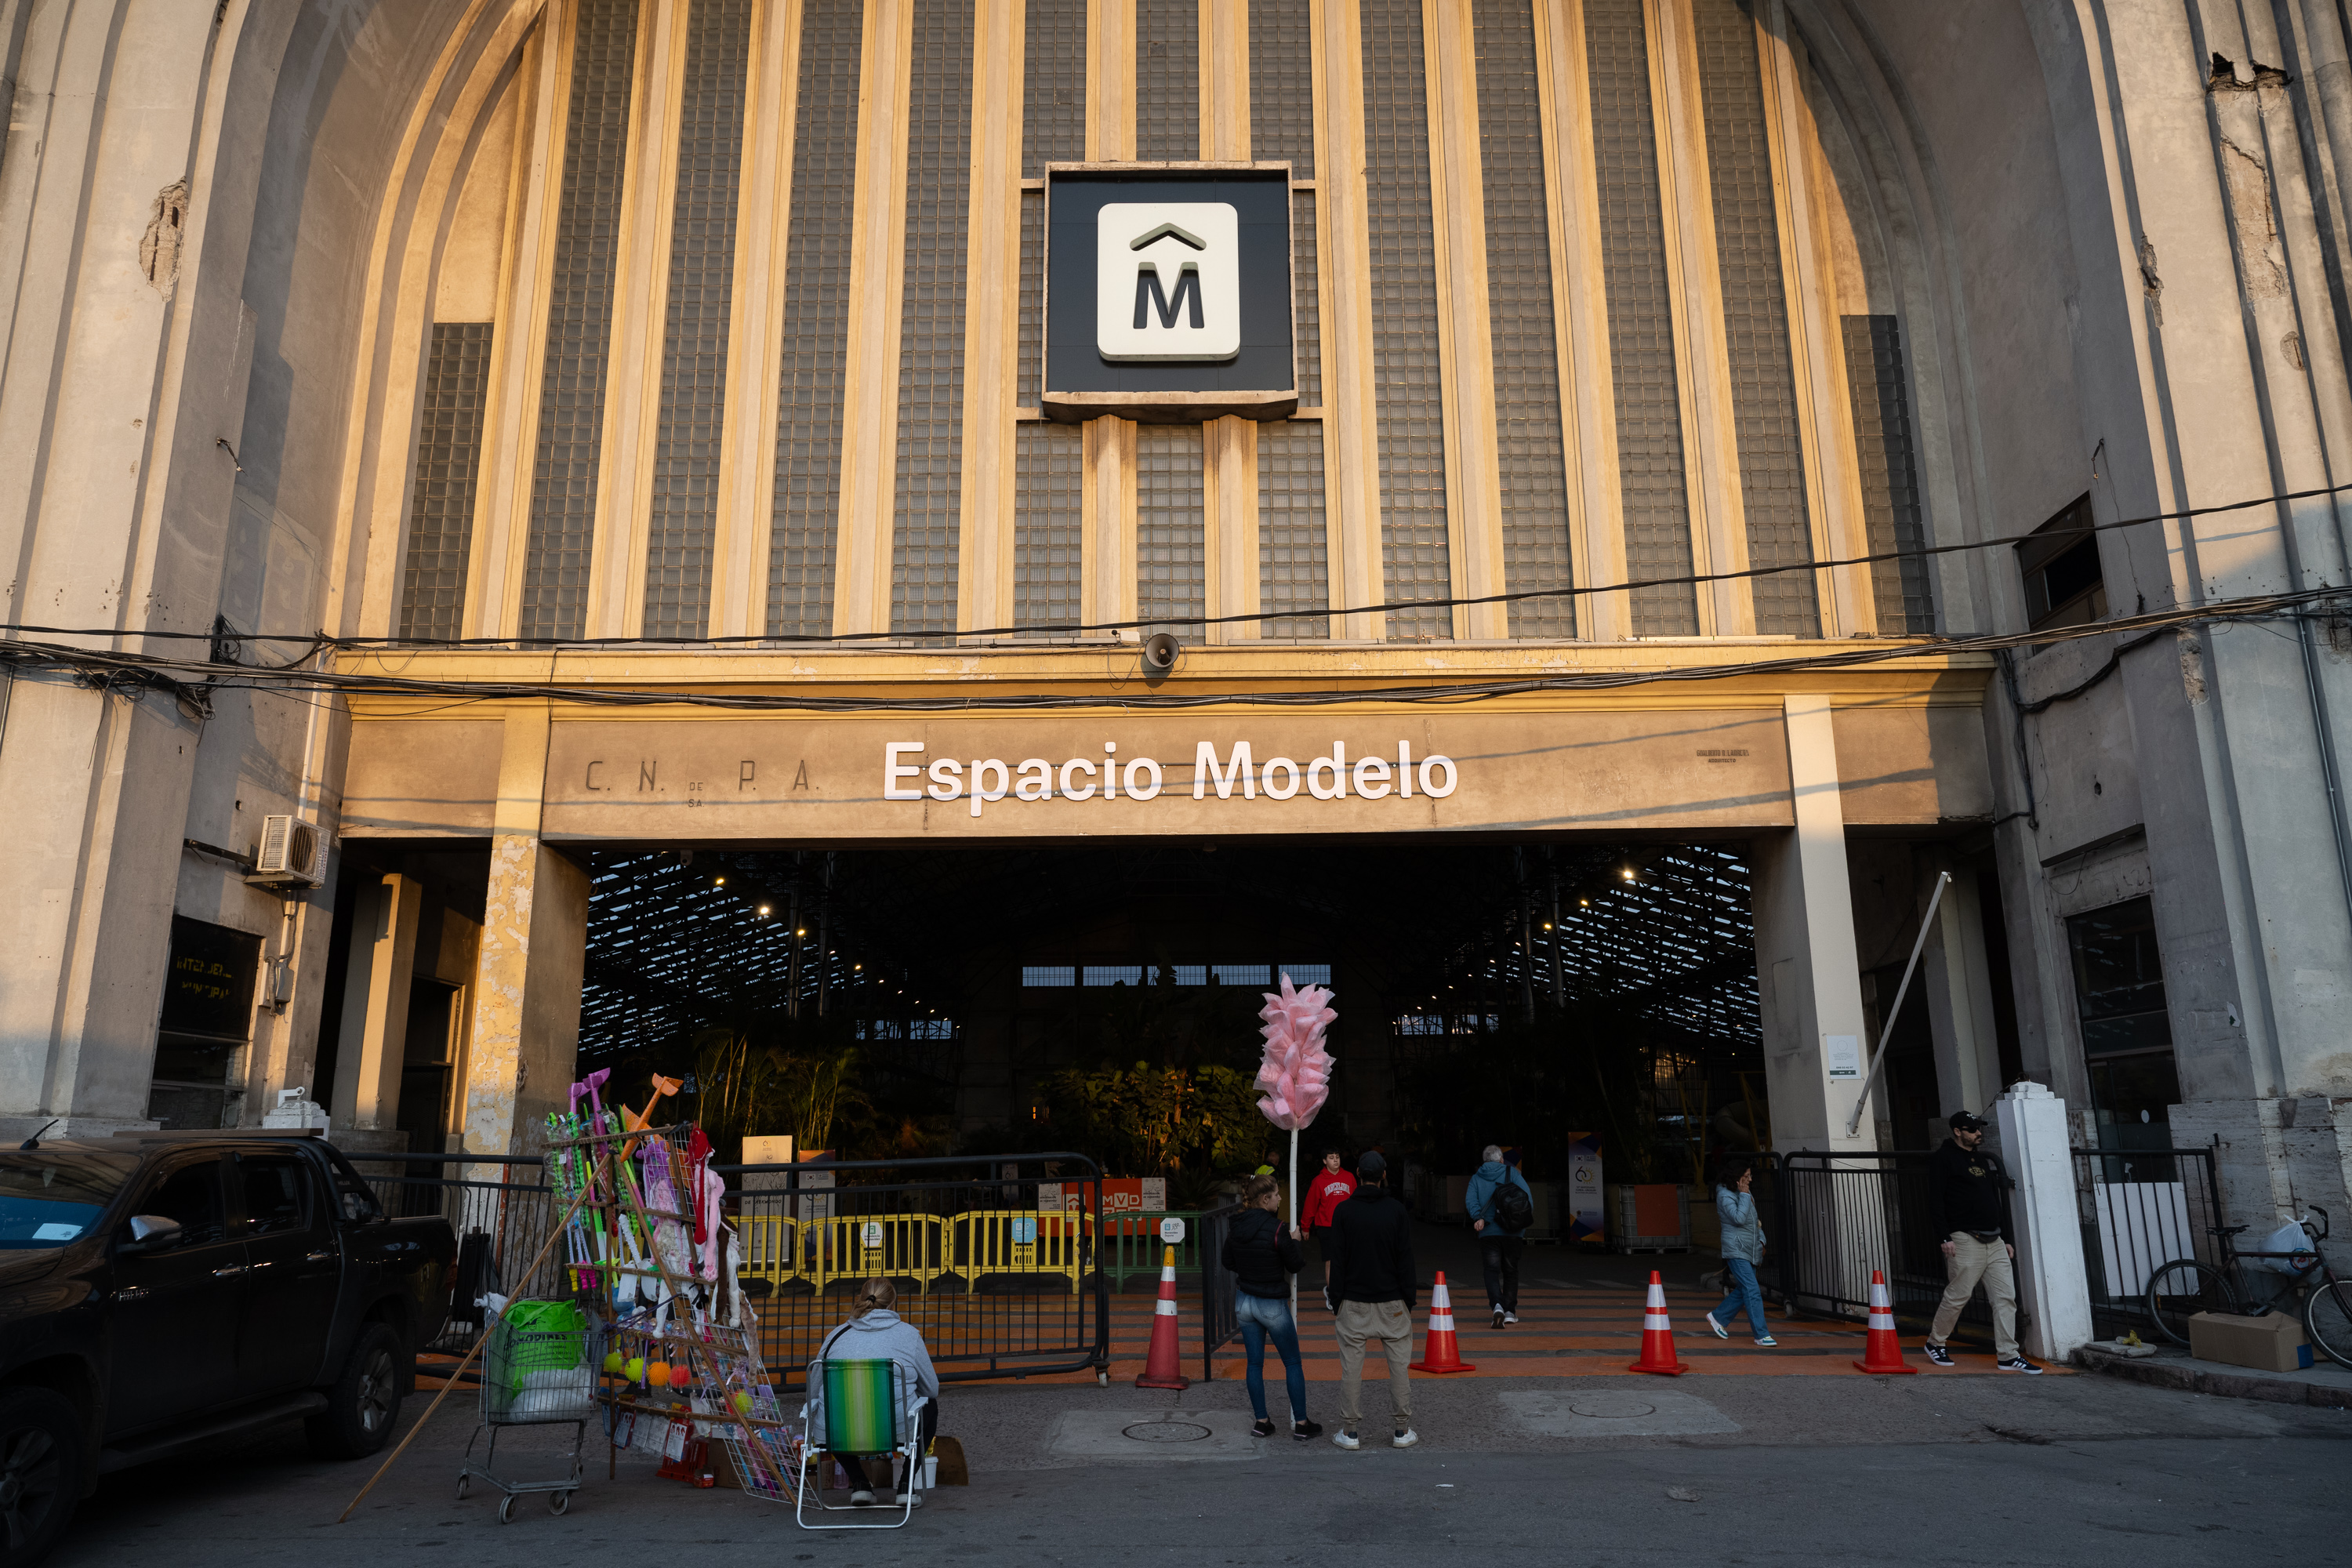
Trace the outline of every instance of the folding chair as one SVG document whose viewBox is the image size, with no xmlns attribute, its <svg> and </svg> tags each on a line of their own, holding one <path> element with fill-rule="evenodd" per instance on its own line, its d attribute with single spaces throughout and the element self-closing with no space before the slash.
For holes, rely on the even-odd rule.
<svg viewBox="0 0 2352 1568">
<path fill-rule="evenodd" d="M 811 1432 L 806 1464 L 797 1490 L 795 1522 L 806 1529 L 867 1529 L 901 1527 L 910 1520 L 921 1471 L 919 1413 L 924 1397 L 915 1392 L 901 1363 L 890 1359 L 819 1360 L 810 1363 L 805 1387 L 823 1390 L 823 1432 Z M 804 1514 L 813 1499 L 820 1513 L 853 1512 L 872 1520 L 876 1514 L 856 1505 L 825 1503 L 821 1494 L 824 1468 L 835 1456 L 852 1456 L 871 1464 L 877 1455 L 903 1458 L 905 1471 L 896 1509 L 881 1510 L 887 1523 L 813 1523 Z"/>
</svg>

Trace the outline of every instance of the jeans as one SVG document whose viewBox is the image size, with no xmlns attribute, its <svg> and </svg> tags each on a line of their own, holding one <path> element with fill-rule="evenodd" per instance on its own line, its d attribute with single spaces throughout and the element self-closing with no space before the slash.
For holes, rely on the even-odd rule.
<svg viewBox="0 0 2352 1568">
<path fill-rule="evenodd" d="M 1411 1425 L 1410 1363 L 1412 1353 L 1412 1318 L 1402 1301 L 1369 1303 L 1349 1300 L 1340 1304 L 1336 1321 L 1341 1367 L 1341 1422 L 1344 1428 L 1353 1432 L 1359 1426 L 1362 1364 L 1367 1340 L 1380 1341 L 1387 1356 L 1394 1425 L 1400 1432 Z"/>
<path fill-rule="evenodd" d="M 1948 1260 L 1948 1286 L 1932 1321 L 1930 1337 L 1938 1343 L 1946 1343 L 1980 1279 L 1993 1314 L 1997 1357 L 2005 1360 L 2019 1356 L 2016 1334 L 2017 1306 L 2013 1268 L 2006 1244 L 1997 1238 L 1990 1244 L 1979 1242 L 1965 1231 L 1954 1231 L 1948 1238 L 1955 1245 L 1955 1252 Z"/>
<path fill-rule="evenodd" d="M 1769 1335 L 1759 1286 L 1752 1264 L 1745 1258 L 1727 1257 L 1725 1260 L 1727 1294 L 1723 1301 L 1710 1315 L 1727 1329 L 1743 1309 L 1748 1316 L 1756 1337 L 1761 1339 Z"/>
<path fill-rule="evenodd" d="M 1490 1310 L 1515 1312 L 1518 1291 L 1520 1259 L 1526 1244 L 1522 1238 L 1494 1235 L 1481 1237 L 1485 1285 Z"/>
<path fill-rule="evenodd" d="M 1306 1420 L 1306 1387 L 1297 1328 L 1286 1301 L 1280 1298 L 1263 1298 L 1238 1291 L 1235 1297 L 1236 1315 L 1246 1350 L 1245 1384 L 1255 1416 L 1261 1421 L 1268 1418 L 1263 1366 L 1265 1345 L 1270 1338 L 1283 1361 L 1286 1390 L 1294 1423 Z"/>
</svg>

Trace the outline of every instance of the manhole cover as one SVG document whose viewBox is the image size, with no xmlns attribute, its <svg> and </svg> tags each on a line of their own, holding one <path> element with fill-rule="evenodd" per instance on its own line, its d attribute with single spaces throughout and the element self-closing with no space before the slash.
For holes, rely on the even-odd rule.
<svg viewBox="0 0 2352 1568">
<path fill-rule="evenodd" d="M 1209 1427 L 1183 1422 L 1156 1421 L 1131 1425 L 1124 1428 L 1124 1436 L 1139 1441 L 1156 1443 L 1171 1443 L 1198 1441 L 1212 1436 Z"/>
<path fill-rule="evenodd" d="M 1575 1415 L 1596 1419 L 1633 1419 L 1654 1415 L 1656 1407 L 1631 1395 L 1595 1395 L 1571 1401 L 1569 1407 Z"/>
</svg>

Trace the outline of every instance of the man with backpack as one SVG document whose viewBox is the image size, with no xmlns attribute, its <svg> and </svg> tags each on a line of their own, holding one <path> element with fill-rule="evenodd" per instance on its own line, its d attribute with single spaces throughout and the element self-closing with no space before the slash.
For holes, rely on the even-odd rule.
<svg viewBox="0 0 2352 1568">
<path fill-rule="evenodd" d="M 1518 1155 L 1515 1150 L 1507 1164 L 1501 1147 L 1488 1144 L 1483 1152 L 1483 1163 L 1469 1181 L 1465 1193 L 1465 1207 L 1481 1245 L 1486 1288 L 1496 1330 L 1516 1323 L 1520 1259 L 1525 1244 L 1524 1233 L 1534 1221 L 1531 1189 L 1516 1167 Z"/>
</svg>

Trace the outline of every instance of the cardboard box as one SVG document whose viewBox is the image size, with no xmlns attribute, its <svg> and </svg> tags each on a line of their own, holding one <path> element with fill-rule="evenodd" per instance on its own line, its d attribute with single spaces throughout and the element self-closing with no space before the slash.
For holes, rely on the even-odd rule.
<svg viewBox="0 0 2352 1568">
<path fill-rule="evenodd" d="M 2199 1358 L 2266 1371 L 2287 1372 L 2312 1368 L 2315 1360 L 2302 1324 L 2289 1314 L 2274 1311 L 2257 1318 L 2227 1313 L 2200 1312 L 2189 1319 L 2191 1353 Z"/>
</svg>

